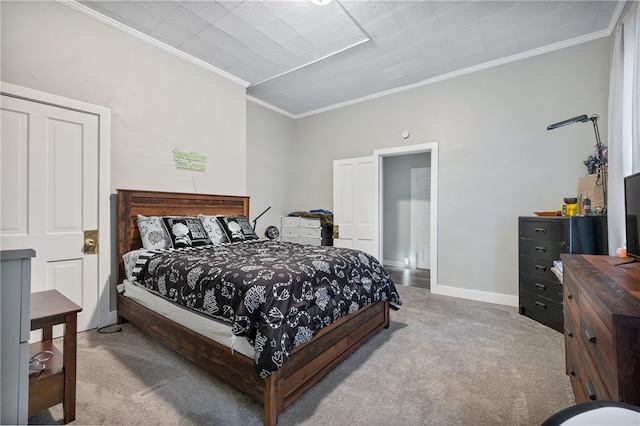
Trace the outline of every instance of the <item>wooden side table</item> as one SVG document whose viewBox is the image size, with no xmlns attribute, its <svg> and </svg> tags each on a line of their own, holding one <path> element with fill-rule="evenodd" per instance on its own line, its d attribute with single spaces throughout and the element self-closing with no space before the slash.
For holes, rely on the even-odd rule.
<svg viewBox="0 0 640 426">
<path fill-rule="evenodd" d="M 45 364 L 45 369 L 30 375 L 29 380 L 29 416 L 57 404 L 63 403 L 64 424 L 75 420 L 76 397 L 76 367 L 77 313 L 83 309 L 55 290 L 49 290 L 31 294 L 31 330 L 43 329 L 42 341 L 30 344 L 30 357 L 41 351 L 52 351 L 54 355 Z M 63 349 L 62 354 L 53 344 L 53 325 L 64 324 Z"/>
</svg>

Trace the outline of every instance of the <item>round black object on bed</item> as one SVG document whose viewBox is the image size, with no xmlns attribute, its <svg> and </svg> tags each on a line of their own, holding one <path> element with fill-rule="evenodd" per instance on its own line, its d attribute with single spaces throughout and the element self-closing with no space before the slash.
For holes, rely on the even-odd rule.
<svg viewBox="0 0 640 426">
<path fill-rule="evenodd" d="M 265 237 L 270 239 L 273 240 L 277 239 L 279 236 L 279 229 L 275 226 L 268 226 L 265 231 Z"/>
</svg>

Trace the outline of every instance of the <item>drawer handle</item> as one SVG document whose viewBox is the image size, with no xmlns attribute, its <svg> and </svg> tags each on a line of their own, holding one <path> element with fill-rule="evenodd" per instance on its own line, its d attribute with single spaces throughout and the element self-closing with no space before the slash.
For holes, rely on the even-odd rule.
<svg viewBox="0 0 640 426">
<path fill-rule="evenodd" d="M 595 344 L 596 342 L 596 336 L 594 332 L 588 327 L 584 330 L 584 332 L 585 336 L 589 342 Z"/>
<path fill-rule="evenodd" d="M 567 326 L 566 329 L 566 333 L 568 337 L 572 337 L 574 336 L 573 332 L 571 328 Z"/>
<path fill-rule="evenodd" d="M 540 252 L 544 253 L 546 252 L 546 248 L 544 247 L 536 246 L 535 249 L 536 252 Z"/>
<path fill-rule="evenodd" d="M 535 287 L 541 290 L 546 290 L 546 285 L 538 283 L 535 283 Z"/>
<path fill-rule="evenodd" d="M 545 271 L 548 269 L 544 266 L 540 265 L 535 265 L 535 269 L 538 270 Z"/>
<path fill-rule="evenodd" d="M 588 378 L 585 384 L 585 388 L 587 392 L 588 398 L 591 400 L 596 400 L 596 393 L 590 380 Z"/>
<path fill-rule="evenodd" d="M 569 369 L 569 374 L 572 376 L 576 376 L 576 372 L 573 363 L 570 363 L 569 366 L 568 371 Z"/>
<path fill-rule="evenodd" d="M 542 233 L 544 234 L 546 233 L 546 229 L 542 228 L 536 228 L 535 227 L 534 232 L 538 233 Z"/>
<path fill-rule="evenodd" d="M 535 303 L 537 307 L 541 308 L 542 309 L 546 309 L 546 305 L 543 303 L 536 301 Z"/>
<path fill-rule="evenodd" d="M 573 296 L 571 291 L 567 289 L 566 293 L 567 299 L 572 299 L 573 297 Z"/>
</svg>

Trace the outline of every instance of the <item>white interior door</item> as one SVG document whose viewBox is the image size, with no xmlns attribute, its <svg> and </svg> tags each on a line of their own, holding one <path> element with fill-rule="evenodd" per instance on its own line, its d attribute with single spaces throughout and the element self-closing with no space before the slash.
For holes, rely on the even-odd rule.
<svg viewBox="0 0 640 426">
<path fill-rule="evenodd" d="M 430 203 L 431 195 L 430 182 L 431 170 L 429 167 L 411 168 L 411 250 L 415 260 L 414 267 L 422 269 L 430 269 L 430 224 L 431 208 Z"/>
<path fill-rule="evenodd" d="M 78 316 L 78 331 L 96 328 L 98 319 L 98 255 L 84 253 L 84 230 L 98 230 L 99 161 L 98 134 L 98 119 L 96 115 L 2 95 L 1 112 L 1 195 L 0 240 L 3 248 L 14 247 L 34 248 L 36 255 L 32 260 L 31 287 L 33 292 L 55 289 L 84 309 Z"/>
<path fill-rule="evenodd" d="M 351 159 L 335 160 L 333 164 L 333 203 L 334 225 L 338 226 L 338 238 L 334 238 L 334 246 L 350 248 L 364 251 L 377 257 L 377 251 L 374 246 L 375 209 L 374 200 L 374 168 L 373 157 L 361 157 Z"/>
</svg>

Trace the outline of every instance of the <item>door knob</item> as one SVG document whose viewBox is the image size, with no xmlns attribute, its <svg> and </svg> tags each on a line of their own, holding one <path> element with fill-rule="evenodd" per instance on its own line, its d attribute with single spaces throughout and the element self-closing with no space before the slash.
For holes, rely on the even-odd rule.
<svg viewBox="0 0 640 426">
<path fill-rule="evenodd" d="M 84 245 L 83 250 L 84 254 L 98 254 L 98 230 L 89 230 L 84 232 Z"/>
</svg>

